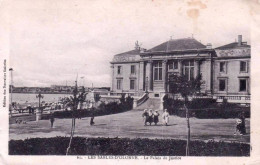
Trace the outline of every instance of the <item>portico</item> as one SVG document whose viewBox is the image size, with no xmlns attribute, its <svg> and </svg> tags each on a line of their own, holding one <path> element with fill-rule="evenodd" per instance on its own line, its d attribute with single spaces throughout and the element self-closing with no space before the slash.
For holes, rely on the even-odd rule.
<svg viewBox="0 0 260 165">
<path fill-rule="evenodd" d="M 210 65 L 211 59 L 211 55 L 214 55 L 214 52 L 211 50 L 204 50 L 208 52 L 203 53 L 199 52 L 194 53 L 184 52 L 186 54 L 179 55 L 172 52 L 163 55 L 159 55 L 153 54 L 151 57 L 150 53 L 141 53 L 140 55 L 146 69 L 146 77 L 142 77 L 142 79 L 148 81 L 144 84 L 148 84 L 148 92 L 154 94 L 155 97 L 168 92 L 169 90 L 168 79 L 171 74 L 183 75 L 187 76 L 187 79 L 190 80 L 196 78 L 200 73 L 204 79 L 204 83 L 207 83 L 207 88 L 208 86 L 207 92 L 211 92 L 210 85 L 212 77 L 207 77 L 210 76 L 210 66 L 208 70 L 200 70 L 207 67 L 201 65 Z M 206 90 L 204 88 L 204 93 Z"/>
</svg>

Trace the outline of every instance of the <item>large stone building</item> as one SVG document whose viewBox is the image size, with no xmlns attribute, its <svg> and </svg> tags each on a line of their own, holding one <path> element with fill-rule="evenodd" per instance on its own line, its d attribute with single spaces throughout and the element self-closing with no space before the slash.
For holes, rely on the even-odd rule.
<svg viewBox="0 0 260 165">
<path fill-rule="evenodd" d="M 115 55 L 111 64 L 111 74 L 112 78 L 111 87 L 111 95 L 119 95 L 123 93 L 135 96 L 140 96 L 147 91 L 149 93 L 149 97 L 160 97 L 166 94 L 169 90 L 168 78 L 172 74 L 184 75 L 189 79 L 195 78 L 200 73 L 202 77 L 201 93 L 211 96 L 225 97 L 229 96 L 229 99 L 238 100 L 250 100 L 250 46 L 246 42 L 242 42 L 242 36 L 238 35 L 238 42 L 231 43 L 214 49 L 212 48 L 211 44 L 204 45 L 195 39 L 194 38 L 172 39 L 150 49 L 146 50 L 139 47 L 137 43 L 135 49 L 127 52 Z"/>
</svg>

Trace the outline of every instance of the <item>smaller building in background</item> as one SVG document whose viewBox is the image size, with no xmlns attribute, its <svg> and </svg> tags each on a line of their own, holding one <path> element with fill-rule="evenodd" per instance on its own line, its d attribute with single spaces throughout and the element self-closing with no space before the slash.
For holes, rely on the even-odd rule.
<svg viewBox="0 0 260 165">
<path fill-rule="evenodd" d="M 249 96 L 247 97 L 241 97 L 246 100 L 250 99 L 250 63 L 251 55 L 250 51 L 251 49 L 247 42 L 242 42 L 242 37 L 240 34 L 238 37 L 238 42 L 235 42 L 215 48 L 217 56 L 214 60 L 214 94 L 218 96 L 235 96 L 233 97 L 240 96 Z"/>
</svg>

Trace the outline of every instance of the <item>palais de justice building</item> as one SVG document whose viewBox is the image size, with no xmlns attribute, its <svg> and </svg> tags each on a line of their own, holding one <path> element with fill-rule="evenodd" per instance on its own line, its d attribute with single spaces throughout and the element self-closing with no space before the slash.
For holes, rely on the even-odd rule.
<svg viewBox="0 0 260 165">
<path fill-rule="evenodd" d="M 160 97 L 169 91 L 169 85 L 168 83 L 169 75 L 174 74 L 182 75 L 186 76 L 189 80 L 196 77 L 200 73 L 202 77 L 201 93 L 213 96 L 230 96 L 234 97 L 239 96 L 245 96 L 244 99 L 250 100 L 250 60 L 251 56 L 250 51 L 250 46 L 246 42 L 242 42 L 242 36 L 239 34 L 237 42 L 230 43 L 213 49 L 211 44 L 204 45 L 200 42 L 193 38 L 172 39 L 152 48 L 148 50 L 139 47 L 137 43 L 135 49 L 130 51 L 115 55 L 111 64 L 111 75 L 112 79 L 111 86 L 111 94 L 118 95 L 124 93 L 136 96 L 140 96 L 147 91 L 149 92 L 149 97 Z"/>
</svg>

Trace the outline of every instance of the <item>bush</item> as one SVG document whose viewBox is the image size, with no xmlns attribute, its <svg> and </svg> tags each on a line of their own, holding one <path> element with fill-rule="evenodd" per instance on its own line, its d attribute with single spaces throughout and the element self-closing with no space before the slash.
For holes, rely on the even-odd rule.
<svg viewBox="0 0 260 165">
<path fill-rule="evenodd" d="M 121 100 L 125 100 L 120 102 L 122 103 L 112 102 L 106 104 L 102 102 L 99 106 L 98 108 L 93 108 L 89 110 L 84 110 L 66 111 L 57 111 L 53 113 L 54 117 L 57 118 L 72 118 L 72 115 L 77 118 L 85 117 L 89 117 L 93 115 L 95 116 L 99 116 L 113 114 L 124 112 L 132 109 L 133 107 L 133 98 L 129 96 L 126 99 L 123 95 L 121 99 Z M 50 115 L 43 115 L 42 117 L 43 121 L 45 119 L 49 119 Z"/>
<path fill-rule="evenodd" d="M 244 114 L 246 118 L 250 118 L 250 107 L 242 107 L 237 104 L 235 104 L 224 102 L 222 104 L 216 103 L 215 99 L 208 98 L 204 98 L 202 99 L 194 99 L 186 104 L 187 108 L 189 109 L 189 113 L 190 117 L 203 118 L 203 119 L 224 118 L 238 118 L 240 114 L 244 113 Z M 177 100 L 166 97 L 164 99 L 164 108 L 168 109 L 169 113 L 172 115 L 176 115 L 180 117 L 186 117 L 186 112 L 184 108 L 184 101 L 182 100 Z"/>
<path fill-rule="evenodd" d="M 71 155 L 145 155 L 168 156 L 185 156 L 185 150 L 186 142 L 185 140 L 167 139 L 144 139 L 136 138 L 138 139 L 120 138 L 92 138 L 74 137 L 72 142 L 71 149 Z M 12 155 L 65 155 L 67 146 L 69 143 L 69 137 L 54 137 L 52 138 L 35 138 L 23 140 L 13 140 L 9 141 L 9 154 Z M 190 141 L 190 156 L 250 156 L 250 144 L 237 143 L 233 142 L 231 143 L 210 141 L 212 142 L 196 141 Z"/>
</svg>

